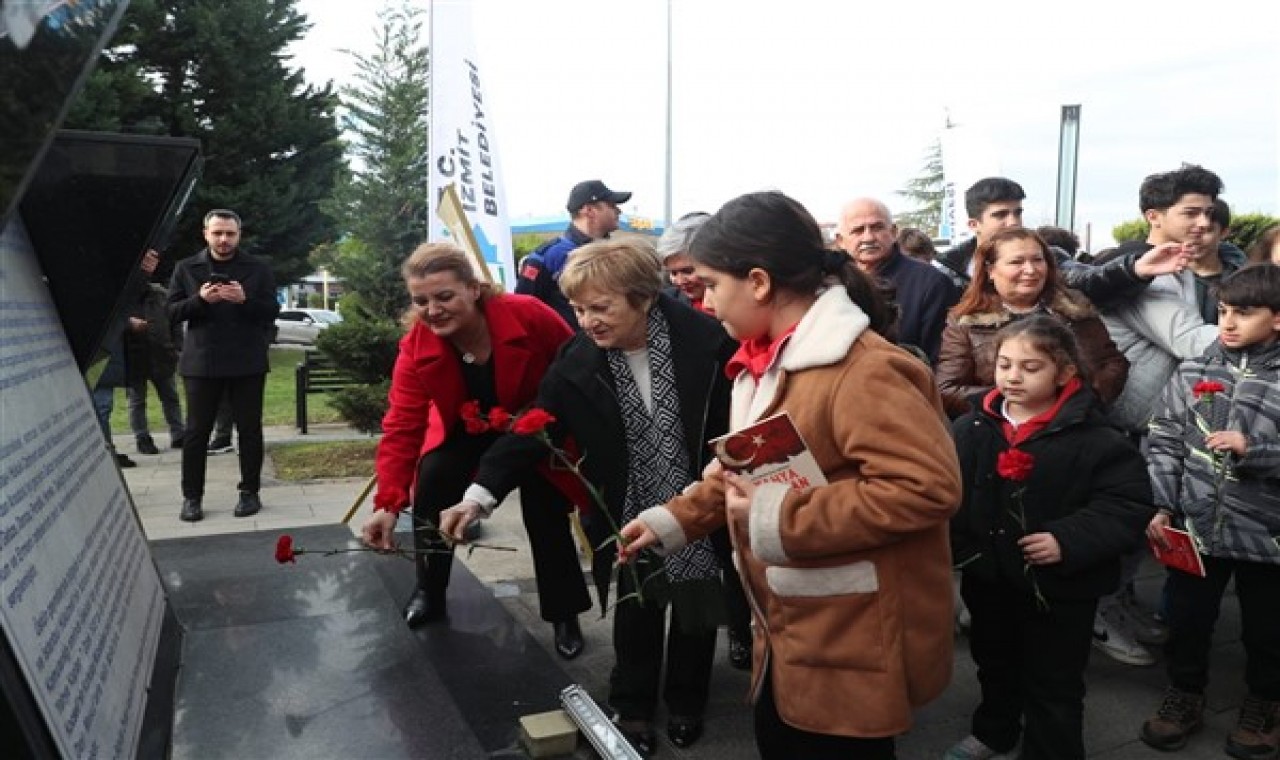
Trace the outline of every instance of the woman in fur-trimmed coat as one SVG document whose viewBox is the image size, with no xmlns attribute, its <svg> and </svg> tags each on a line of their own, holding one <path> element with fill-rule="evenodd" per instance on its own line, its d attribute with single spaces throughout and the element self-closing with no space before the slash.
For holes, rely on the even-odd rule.
<svg viewBox="0 0 1280 760">
<path fill-rule="evenodd" d="M 1029 314 L 1046 313 L 1063 320 L 1074 333 L 1092 383 L 1092 391 L 1105 406 L 1122 392 L 1128 375 L 1128 362 L 1113 342 L 1097 311 L 1084 295 L 1063 285 L 1056 262 L 1036 232 L 1020 228 L 1001 231 L 979 246 L 974 259 L 976 268 L 968 289 L 951 312 L 944 331 L 935 374 L 947 413 L 953 418 L 970 411 L 969 399 L 994 388 L 995 353 L 994 339 L 1001 327 Z"/>
</svg>

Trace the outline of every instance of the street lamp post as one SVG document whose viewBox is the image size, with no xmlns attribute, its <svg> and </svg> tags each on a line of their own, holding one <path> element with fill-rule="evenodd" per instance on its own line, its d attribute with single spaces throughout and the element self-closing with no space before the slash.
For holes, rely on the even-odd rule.
<svg viewBox="0 0 1280 760">
<path fill-rule="evenodd" d="M 666 91 L 665 148 L 664 208 L 663 229 L 669 228 L 672 220 L 672 89 L 673 82 L 672 23 L 672 0 L 667 0 L 666 30 L 667 44 Z"/>
<path fill-rule="evenodd" d="M 1062 105 L 1061 127 L 1059 151 L 1055 224 L 1060 227 L 1070 230 L 1074 230 L 1077 173 L 1079 149 L 1081 105 Z"/>
</svg>

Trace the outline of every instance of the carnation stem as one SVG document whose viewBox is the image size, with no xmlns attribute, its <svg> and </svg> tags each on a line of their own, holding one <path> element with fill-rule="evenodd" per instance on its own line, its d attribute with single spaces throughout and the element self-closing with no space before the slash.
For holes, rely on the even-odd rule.
<svg viewBox="0 0 1280 760">
<path fill-rule="evenodd" d="M 429 550 L 423 553 L 440 552 L 446 553 L 451 552 L 456 543 L 451 536 L 445 534 L 433 523 L 427 518 L 411 512 L 411 519 L 422 528 L 435 534 L 436 538 L 448 544 L 450 548 L 449 550 Z M 516 552 L 517 548 L 489 544 L 481 542 L 468 542 L 469 552 L 477 548 L 498 551 Z"/>
<path fill-rule="evenodd" d="M 571 460 L 564 451 L 553 445 L 545 432 L 538 432 L 537 437 L 551 452 L 553 456 L 575 475 L 578 480 L 584 485 L 599 511 L 608 522 L 614 540 L 617 544 L 619 556 L 627 544 L 609 510 L 602 494 L 582 472 L 577 463 Z M 615 605 L 634 595 L 640 605 L 644 606 L 643 585 L 640 581 L 639 574 L 634 562 L 629 562 L 625 565 L 631 575 L 635 591 L 625 597 L 618 599 Z M 606 608 L 601 610 L 602 618 L 607 612 Z"/>
</svg>

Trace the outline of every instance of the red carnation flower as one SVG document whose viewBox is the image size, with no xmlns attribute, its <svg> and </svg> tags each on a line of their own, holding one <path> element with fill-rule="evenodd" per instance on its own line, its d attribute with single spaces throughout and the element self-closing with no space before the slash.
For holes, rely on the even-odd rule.
<svg viewBox="0 0 1280 760">
<path fill-rule="evenodd" d="M 480 415 L 480 405 L 478 401 L 474 400 L 470 400 L 462 404 L 459 410 L 460 417 L 465 421 L 472 421 L 481 420 Z"/>
<path fill-rule="evenodd" d="M 1020 482 L 1028 479 L 1034 466 L 1035 461 L 1033 456 L 1021 450 L 1011 448 L 999 453 L 997 460 L 997 472 L 1000 477 L 1011 481 Z"/>
<path fill-rule="evenodd" d="M 275 556 L 276 561 L 282 564 L 288 562 L 295 562 L 296 553 L 293 547 L 293 540 L 290 535 L 286 534 L 279 537 L 276 545 Z"/>
<path fill-rule="evenodd" d="M 489 430 L 490 426 L 485 420 L 478 418 L 467 418 L 463 417 L 466 433 L 474 435 L 483 434 Z"/>
<path fill-rule="evenodd" d="M 532 408 L 514 421 L 511 431 L 520 435 L 532 435 L 540 433 L 550 424 L 555 421 L 555 417 L 541 408 Z"/>
<path fill-rule="evenodd" d="M 488 417 L 489 425 L 495 430 L 504 431 L 509 427 L 512 421 L 512 415 L 500 406 L 495 406 L 490 411 Z"/>
<path fill-rule="evenodd" d="M 1193 396 L 1198 399 L 1205 395 L 1209 395 L 1224 392 L 1226 387 L 1221 383 L 1216 381 L 1201 381 L 1194 384 L 1192 390 Z"/>
</svg>

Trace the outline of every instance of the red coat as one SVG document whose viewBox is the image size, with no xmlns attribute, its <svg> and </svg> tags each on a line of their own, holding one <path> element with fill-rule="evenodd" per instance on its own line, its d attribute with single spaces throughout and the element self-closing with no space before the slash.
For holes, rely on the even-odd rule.
<svg viewBox="0 0 1280 760">
<path fill-rule="evenodd" d="M 461 405 L 469 399 L 457 353 L 422 323 L 417 321 L 401 340 L 389 394 L 389 409 L 383 421 L 383 436 L 378 447 L 375 466 L 378 484 L 373 508 L 396 512 L 408 507 L 420 457 L 441 445 L 456 428 Z M 574 334 L 562 319 L 538 299 L 519 295 L 497 295 L 484 300 L 482 307 L 491 338 L 498 404 L 514 414 L 533 402 L 541 379 L 560 347 Z"/>
</svg>

